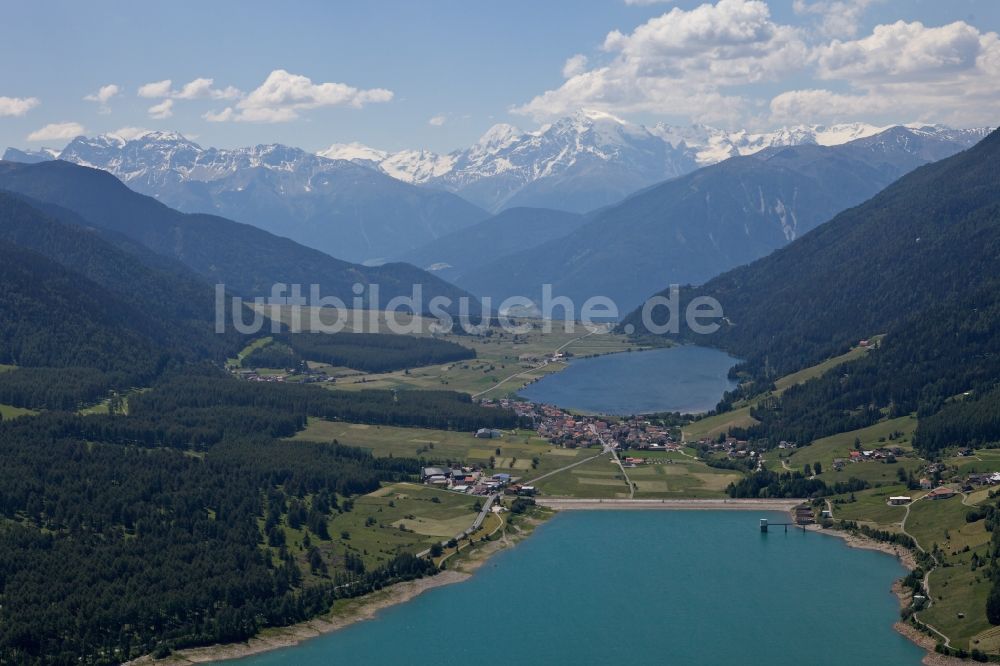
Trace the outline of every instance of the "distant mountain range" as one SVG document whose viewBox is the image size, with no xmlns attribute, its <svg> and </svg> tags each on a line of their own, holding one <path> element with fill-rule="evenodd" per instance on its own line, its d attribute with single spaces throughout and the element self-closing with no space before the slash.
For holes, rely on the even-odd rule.
<svg viewBox="0 0 1000 666">
<path fill-rule="evenodd" d="M 553 294 L 573 297 L 578 303 L 593 295 L 611 296 L 623 311 L 634 307 L 666 283 L 701 283 L 724 271 L 766 255 L 802 235 L 846 208 L 859 204 L 915 167 L 953 154 L 969 146 L 984 132 L 948 132 L 897 127 L 838 146 L 803 145 L 765 148 L 752 156 L 735 157 L 649 188 L 621 202 L 572 221 L 554 225 L 538 212 L 512 208 L 495 218 L 433 243 L 408 257 L 422 267 L 436 269 L 458 266 L 459 270 L 443 274 L 474 294 L 493 297 L 494 305 L 508 296 L 521 295 L 538 300 L 542 284 L 553 284 Z M 497 241 L 497 229 L 511 227 L 510 245 Z M 466 254 L 454 252 L 460 246 Z"/>
<path fill-rule="evenodd" d="M 986 133 L 986 129 L 955 130 L 940 126 L 878 128 L 861 122 L 827 127 L 801 126 L 764 133 L 719 130 L 705 126 L 676 127 L 660 124 L 647 128 L 604 113 L 582 111 L 529 133 L 505 124 L 492 127 L 474 146 L 445 155 L 423 151 L 383 152 L 358 144 L 335 145 L 317 155 L 277 144 L 226 150 L 202 147 L 174 132 L 149 132 L 134 136 L 78 137 L 62 150 L 22 151 L 8 148 L 5 158 L 26 163 L 59 159 L 108 171 L 136 190 L 184 212 L 216 214 L 246 223 L 352 262 L 374 264 L 401 259 L 431 268 L 481 294 L 494 296 L 551 281 L 577 294 L 607 293 L 634 304 L 665 280 L 698 282 L 776 249 L 844 208 L 861 202 L 907 171 L 972 145 Z M 515 212 L 494 219 L 484 209 Z M 587 213 L 586 217 L 559 216 L 554 212 Z M 782 148 L 801 148 L 799 153 L 781 154 Z M 703 171 L 725 162 L 725 169 Z"/>
<path fill-rule="evenodd" d="M 33 164 L 0 163 L 0 188 L 32 199 L 50 215 L 63 222 L 97 229 L 119 246 L 126 241 L 134 254 L 136 245 L 144 246 L 147 255 L 154 254 L 174 265 L 183 265 L 209 283 L 224 283 L 232 293 L 247 297 L 268 296 L 273 283 L 288 283 L 305 285 L 318 284 L 322 296 L 336 296 L 350 305 L 355 295 L 352 289 L 355 284 L 379 284 L 382 303 L 394 296 L 409 296 L 414 284 L 422 284 L 425 300 L 439 294 L 453 300 L 470 294 L 409 264 L 392 263 L 371 267 L 346 262 L 252 226 L 212 215 L 181 213 L 151 198 L 134 192 L 109 173 L 59 160 Z"/>
<path fill-rule="evenodd" d="M 35 162 L 55 158 L 108 171 L 136 190 L 183 212 L 215 214 L 247 223 L 349 261 L 384 260 L 487 217 L 487 213 L 450 193 L 414 186 L 352 162 L 323 158 L 299 149 L 273 144 L 227 150 L 202 147 L 175 132 L 149 132 L 133 137 L 110 135 L 76 138 L 62 150 L 21 151 L 9 148 L 3 159 L 22 162 Z"/>
<path fill-rule="evenodd" d="M 716 335 L 689 337 L 730 350 L 744 359 L 756 374 L 779 376 L 841 352 L 860 339 L 889 331 L 910 339 L 909 330 L 937 329 L 944 340 L 966 336 L 1000 343 L 1000 334 L 994 325 L 979 329 L 974 323 L 987 313 L 996 313 L 1000 303 L 996 259 L 1000 245 L 1000 129 L 969 150 L 915 170 L 859 206 L 851 208 L 769 256 L 727 272 L 685 292 L 687 298 L 702 295 L 715 297 L 723 306 L 728 321 Z M 976 356 L 953 342 L 939 345 L 961 349 L 971 364 L 987 363 L 987 355 Z M 623 321 L 642 331 L 641 314 L 634 312 Z M 989 363 L 1000 367 L 996 351 L 989 354 Z"/>
<path fill-rule="evenodd" d="M 407 182 L 429 186 L 456 193 L 477 205 L 494 212 L 513 207 L 541 207 L 584 213 L 614 203 L 646 187 L 737 156 L 752 154 L 767 148 L 810 144 L 831 146 L 878 134 L 889 128 L 856 123 L 827 126 L 798 126 L 762 133 L 721 130 L 702 125 L 681 127 L 661 124 L 646 128 L 603 112 L 581 111 L 529 133 L 507 124 L 494 125 L 474 146 L 443 155 L 421 150 L 385 152 L 359 144 L 336 144 L 318 154 L 367 166 Z M 912 126 L 915 132 L 966 145 L 984 136 L 983 130 L 955 130 L 941 126 Z"/>
<path fill-rule="evenodd" d="M 775 378 L 841 353 L 880 333 L 885 336 L 865 354 L 799 386 L 760 401 L 752 411 L 755 424 L 734 433 L 738 437 L 807 443 L 828 435 L 869 426 L 884 418 L 918 414 L 919 423 L 914 443 L 925 455 L 949 446 L 970 446 L 997 441 L 1000 431 L 1000 281 L 1000 134 L 997 130 L 969 150 L 912 171 L 863 204 L 847 210 L 796 241 L 762 259 L 723 274 L 698 287 L 682 290 L 680 306 L 701 295 L 717 299 L 725 314 L 716 333 L 698 336 L 682 325 L 679 337 L 698 344 L 722 347 L 742 359 L 740 396 L 772 390 Z M 620 329 L 644 332 L 642 315 L 635 311 L 624 319 Z"/>
</svg>

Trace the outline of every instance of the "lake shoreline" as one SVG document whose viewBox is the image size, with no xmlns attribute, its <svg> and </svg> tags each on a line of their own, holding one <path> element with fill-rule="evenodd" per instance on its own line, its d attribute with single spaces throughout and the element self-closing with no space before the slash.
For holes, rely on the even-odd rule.
<svg viewBox="0 0 1000 666">
<path fill-rule="evenodd" d="M 809 531 L 842 539 L 848 547 L 881 552 L 895 557 L 909 572 L 917 569 L 917 562 L 911 550 L 900 545 L 876 540 L 864 535 L 836 529 L 825 529 L 818 525 L 809 526 Z M 925 650 L 926 654 L 922 661 L 925 666 L 956 666 L 969 663 L 969 661 L 937 653 L 935 647 L 938 641 L 910 624 L 902 621 L 897 621 L 892 624 L 894 630 L 912 643 Z M 901 609 L 909 606 L 911 599 L 910 591 L 903 587 L 901 578 L 892 583 L 891 592 L 897 597 Z"/>
<path fill-rule="evenodd" d="M 322 616 L 286 627 L 269 628 L 245 642 L 213 645 L 180 650 L 161 660 L 154 660 L 149 654 L 126 663 L 130 665 L 150 664 L 185 665 L 224 662 L 291 647 L 334 632 L 360 622 L 375 619 L 382 610 L 408 602 L 429 590 L 466 581 L 495 554 L 512 547 L 530 536 L 536 527 L 561 511 L 595 510 L 740 511 L 790 512 L 802 500 L 722 499 L 627 500 L 536 498 L 537 504 L 551 511 L 551 515 L 530 520 L 531 530 L 513 533 L 505 530 L 501 537 L 476 547 L 451 569 L 446 569 L 433 576 L 399 583 L 363 597 L 345 600 L 342 606 Z M 881 552 L 896 557 L 905 568 L 912 571 L 917 565 L 910 550 L 897 545 L 881 542 L 862 535 L 811 525 L 805 530 L 843 539 L 848 547 Z M 928 666 L 953 666 L 963 661 L 934 652 L 935 640 L 907 624 L 895 621 L 893 628 L 912 643 L 928 652 L 922 662 Z M 909 600 L 898 579 L 891 588 L 902 606 Z"/>
<path fill-rule="evenodd" d="M 532 529 L 511 534 L 506 532 L 496 540 L 484 543 L 463 556 L 454 569 L 444 569 L 433 576 L 397 583 L 377 592 L 352 599 L 346 599 L 341 606 L 323 615 L 289 626 L 268 628 L 245 642 L 218 644 L 179 650 L 163 659 L 155 660 L 148 654 L 128 662 L 124 666 L 155 664 L 175 666 L 224 662 L 252 656 L 276 650 L 293 647 L 309 640 L 329 634 L 360 622 L 375 619 L 380 611 L 412 600 L 429 590 L 466 581 L 495 554 L 512 547 L 529 536 L 535 528 L 552 516 L 528 519 Z"/>
<path fill-rule="evenodd" d="M 741 360 L 717 349 L 686 344 L 643 350 L 641 354 L 617 353 L 574 359 L 559 371 L 535 378 L 516 390 L 516 395 L 530 402 L 553 405 L 572 413 L 597 414 L 620 417 L 675 412 L 694 414 L 704 413 L 713 410 L 725 393 L 734 389 L 737 384 L 727 375 Z M 674 382 L 662 382 L 663 377 L 675 378 Z"/>
</svg>

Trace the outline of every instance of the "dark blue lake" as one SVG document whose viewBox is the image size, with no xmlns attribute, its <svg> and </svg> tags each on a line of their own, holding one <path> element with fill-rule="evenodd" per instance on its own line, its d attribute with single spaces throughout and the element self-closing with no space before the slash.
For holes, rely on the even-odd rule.
<svg viewBox="0 0 1000 666">
<path fill-rule="evenodd" d="M 444 666 L 482 662 L 548 665 L 632 664 L 653 666 L 699 664 L 746 666 L 919 666 L 924 652 L 893 631 L 899 608 L 889 586 L 906 571 L 894 558 L 881 553 L 851 549 L 839 539 L 814 533 L 758 532 L 758 518 L 784 519 L 784 515 L 739 511 L 652 511 L 570 511 L 556 516 L 525 541 L 491 559 L 469 581 L 432 590 L 407 603 L 384 610 L 376 618 L 295 646 L 234 662 L 242 666 L 315 666 L 337 664 Z"/>
<path fill-rule="evenodd" d="M 565 370 L 549 375 L 519 391 L 519 395 L 529 400 L 587 412 L 620 415 L 678 411 L 688 413 L 699 413 L 714 409 L 724 392 L 737 386 L 726 374 L 739 360 L 719 350 L 693 346 L 679 346 L 639 352 L 613 354 L 571 361 Z"/>
</svg>

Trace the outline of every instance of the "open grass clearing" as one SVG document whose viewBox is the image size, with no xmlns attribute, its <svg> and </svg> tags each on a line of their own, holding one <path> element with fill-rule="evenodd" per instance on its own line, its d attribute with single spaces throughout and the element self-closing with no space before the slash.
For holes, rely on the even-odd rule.
<svg viewBox="0 0 1000 666">
<path fill-rule="evenodd" d="M 565 449 L 553 446 L 532 431 L 522 430 L 508 432 L 503 438 L 490 440 L 478 439 L 471 433 L 419 428 L 407 428 L 387 426 L 367 426 L 310 418 L 305 429 L 291 439 L 303 441 L 330 442 L 335 440 L 342 444 L 356 446 L 370 450 L 376 456 L 412 457 L 432 462 L 452 462 L 488 465 L 492 457 L 496 472 L 506 471 L 527 477 L 538 476 L 571 464 L 576 460 L 594 455 L 595 451 L 584 449 Z"/>
<path fill-rule="evenodd" d="M 4 404 L 0 404 L 0 417 L 4 420 L 11 420 L 23 416 L 33 416 L 39 413 L 38 411 Z"/>
<path fill-rule="evenodd" d="M 704 418 L 683 427 L 684 440 L 689 442 L 697 441 L 703 438 L 712 438 L 727 432 L 732 428 L 747 427 L 758 423 L 750 414 L 750 407 L 746 406 L 731 411 Z"/>
<path fill-rule="evenodd" d="M 535 368 L 559 349 L 568 356 L 589 356 L 649 348 L 630 340 L 627 336 L 606 332 L 588 335 L 589 331 L 577 324 L 568 332 L 560 321 L 551 323 L 551 330 L 546 332 L 542 320 L 518 320 L 517 323 L 530 325 L 530 331 L 518 334 L 494 329 L 490 336 L 461 335 L 454 333 L 436 333 L 432 331 L 433 320 L 398 313 L 395 319 L 415 335 L 437 337 L 475 350 L 478 358 L 393 372 L 365 374 L 347 370 L 334 374 L 339 379 L 334 384 L 325 386 L 342 390 L 371 388 L 410 389 L 449 389 L 474 394 L 489 390 L 488 397 L 497 398 L 514 393 L 528 382 L 564 368 L 566 363 L 556 362 Z M 389 332 L 386 312 L 348 310 L 342 313 L 346 331 Z M 289 307 L 261 306 L 268 316 L 275 316 L 288 323 L 291 319 Z M 320 318 L 326 325 L 333 321 L 334 312 L 324 311 Z M 310 309 L 306 307 L 302 323 L 307 329 L 311 318 Z M 503 380 L 520 373 L 524 374 L 499 384 Z"/>
<path fill-rule="evenodd" d="M 871 347 L 863 347 L 857 346 L 845 353 L 827 360 L 815 365 L 779 378 L 774 384 L 779 394 L 790 387 L 821 376 L 830 370 L 849 361 L 857 359 L 867 354 Z"/>
</svg>

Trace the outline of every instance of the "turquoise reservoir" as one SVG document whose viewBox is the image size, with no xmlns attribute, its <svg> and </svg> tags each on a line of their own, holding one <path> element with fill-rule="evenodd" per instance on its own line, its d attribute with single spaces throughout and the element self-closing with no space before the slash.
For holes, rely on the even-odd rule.
<svg viewBox="0 0 1000 666">
<path fill-rule="evenodd" d="M 881 553 L 848 548 L 841 539 L 800 531 L 759 533 L 759 517 L 782 523 L 786 516 L 748 511 L 647 511 L 576 511 L 559 514 L 523 542 L 488 561 L 469 581 L 431 590 L 409 602 L 380 612 L 376 619 L 284 649 L 232 662 L 242 666 L 397 665 L 466 665 L 470 663 L 707 665 L 759 666 L 919 666 L 924 652 L 893 631 L 899 608 L 889 586 L 906 571 L 894 558 Z"/>
</svg>

